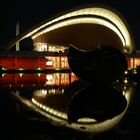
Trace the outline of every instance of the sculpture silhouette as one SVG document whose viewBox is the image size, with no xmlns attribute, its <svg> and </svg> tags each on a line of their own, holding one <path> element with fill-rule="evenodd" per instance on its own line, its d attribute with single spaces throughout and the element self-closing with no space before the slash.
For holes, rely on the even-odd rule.
<svg viewBox="0 0 140 140">
<path fill-rule="evenodd" d="M 127 104 L 127 102 L 125 98 L 120 91 L 113 87 L 112 83 L 122 78 L 125 70 L 127 70 L 128 66 L 126 58 L 124 54 L 115 48 L 111 46 L 100 46 L 91 51 L 81 50 L 75 47 L 71 46 L 70 47 L 68 51 L 68 61 L 70 68 L 79 78 L 79 79 L 84 80 L 87 86 L 85 86 L 79 90 L 73 90 L 77 92 L 75 92 L 70 101 L 68 107 L 68 119 L 69 123 L 75 122 L 79 119 L 84 117 L 88 117 L 93 118 L 100 122 L 106 120 L 106 119 L 110 119 L 124 111 L 125 108 Z"/>
<path fill-rule="evenodd" d="M 92 118 L 96 120 L 97 120 L 97 122 L 103 121 L 109 119 L 110 119 L 124 111 L 125 108 L 127 104 L 127 102 L 125 98 L 120 91 L 115 88 L 111 86 L 105 86 L 99 87 L 91 85 L 91 86 L 88 87 L 80 90 L 75 93 L 71 99 L 68 106 L 68 119 L 69 123 L 75 122 L 79 119 L 85 117 Z"/>
<path fill-rule="evenodd" d="M 125 70 L 127 70 L 128 66 L 126 58 L 124 54 L 115 48 L 114 48 L 111 46 L 100 46 L 93 50 L 89 51 L 83 51 L 71 46 L 70 47 L 68 51 L 68 62 L 71 70 L 80 78 L 86 81 L 88 81 L 92 83 L 99 84 L 110 83 L 116 80 L 121 78 Z"/>
</svg>

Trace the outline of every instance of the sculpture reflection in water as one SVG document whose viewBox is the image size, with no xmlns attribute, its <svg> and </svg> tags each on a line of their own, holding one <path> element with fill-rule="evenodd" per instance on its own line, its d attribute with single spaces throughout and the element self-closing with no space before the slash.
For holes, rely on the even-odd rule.
<svg viewBox="0 0 140 140">
<path fill-rule="evenodd" d="M 81 51 L 78 55 L 71 56 L 71 54 L 77 54 L 75 53 L 70 53 L 72 48 L 72 52 L 77 50 L 73 50 L 76 49 L 71 47 L 68 51 L 68 55 L 70 67 L 73 72 L 78 76 L 78 79 L 68 84 L 56 86 L 55 84 L 51 84 L 46 83 L 43 87 L 37 88 L 30 94 L 33 96 L 26 96 L 22 91 L 18 92 L 20 94 L 15 94 L 16 92 L 13 92 L 13 95 L 25 105 L 42 116 L 46 118 L 48 122 L 77 130 L 86 132 L 97 133 L 109 130 L 118 124 L 126 113 L 129 108 L 133 93 L 133 84 L 127 84 L 123 82 L 123 73 L 127 68 L 127 64 L 125 58 L 122 53 L 117 50 L 113 48 L 107 47 L 103 48 L 101 47 L 95 51 L 90 53 L 91 55 L 86 54 L 90 52 L 85 52 L 84 56 Z M 88 67 L 88 62 L 90 62 L 92 66 Z M 111 70 L 111 72 L 107 72 Z M 78 62 L 80 63 L 73 63 Z"/>
<path fill-rule="evenodd" d="M 127 61 L 123 53 L 111 46 L 100 46 L 95 49 L 90 51 L 82 50 L 79 49 L 72 45 L 71 46 L 68 51 L 68 59 L 70 67 L 75 74 L 79 77 L 90 84 L 85 89 L 83 89 L 74 96 L 70 104 L 70 112 L 68 115 L 70 120 L 71 121 L 75 120 L 78 116 L 76 115 L 91 115 L 96 116 L 97 121 L 98 120 L 104 120 L 108 116 L 109 118 L 114 115 L 122 112 L 126 106 L 126 101 L 124 97 L 119 91 L 112 86 L 112 84 L 118 80 L 121 80 L 123 77 L 124 71 L 126 71 L 128 67 L 127 65 Z M 85 106 L 90 103 L 91 109 L 91 110 Z M 86 103 L 82 100 L 87 99 L 87 103 Z M 71 110 L 76 110 L 77 107 L 78 113 L 77 111 L 73 111 Z M 107 102 L 103 102 L 104 100 L 105 98 Z M 76 114 L 74 118 L 74 116 L 75 112 Z M 75 109 L 71 109 L 72 107 Z"/>
<path fill-rule="evenodd" d="M 98 133 L 103 132 L 109 130 L 118 124 L 126 114 L 126 113 L 130 106 L 133 94 L 133 84 L 128 84 L 130 85 L 124 84 L 125 85 L 120 84 L 119 90 L 111 87 L 104 87 L 105 89 L 100 90 L 92 87 L 81 89 L 81 87 L 85 87 L 87 83 L 80 80 L 77 80 L 68 86 L 56 88 L 47 86 L 49 87 L 39 88 L 34 90 L 27 94 L 26 95 L 25 90 L 20 90 L 13 92 L 14 97 L 16 97 L 20 102 L 31 110 L 31 109 L 37 113 L 44 118 L 45 118 L 46 122 L 52 123 L 53 125 L 62 126 L 83 132 Z M 25 117 L 30 117 L 29 115 Z"/>
<path fill-rule="evenodd" d="M 115 88 L 111 86 L 105 86 L 99 87 L 92 85 L 90 86 L 85 88 L 77 92 L 71 99 L 70 103 L 68 107 L 68 119 L 70 123 L 75 122 L 79 119 L 84 117 L 93 118 L 98 122 L 104 121 L 105 120 L 110 119 L 119 114 L 123 112 L 127 105 L 127 102 L 122 92 Z"/>
<path fill-rule="evenodd" d="M 98 122 L 104 121 L 112 118 L 122 113 L 125 109 L 127 105 L 127 103 L 126 99 L 120 90 L 120 89 L 115 88 L 114 84 L 118 81 L 122 81 L 124 73 L 127 69 L 128 67 L 126 58 L 124 54 L 115 48 L 111 46 L 100 46 L 93 50 L 89 51 L 85 50 L 81 50 L 75 46 L 71 45 L 68 51 L 68 59 L 69 65 L 72 71 L 81 79 L 87 82 L 87 86 L 76 92 L 73 97 L 72 97 L 68 106 L 68 120 L 70 124 L 74 122 L 77 122 L 78 119 L 86 117 L 95 119 Z"/>
</svg>

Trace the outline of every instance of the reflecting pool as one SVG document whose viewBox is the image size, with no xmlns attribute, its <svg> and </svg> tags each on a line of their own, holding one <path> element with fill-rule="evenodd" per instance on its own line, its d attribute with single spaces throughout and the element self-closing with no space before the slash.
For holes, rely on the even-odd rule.
<svg viewBox="0 0 140 140">
<path fill-rule="evenodd" d="M 51 124 L 55 126 L 65 127 L 79 132 L 98 133 L 105 132 L 112 129 L 123 122 L 124 119 L 128 114 L 132 104 L 135 92 L 136 83 L 115 82 L 113 86 L 109 86 L 105 85 L 106 86 L 99 87 L 92 85 L 92 86 L 77 77 L 74 73 L 65 73 L 33 73 L 11 74 L 3 74 L 0 78 L 0 86 L 1 94 L 4 94 L 5 91 L 8 92 L 8 96 L 12 96 L 14 100 L 13 101 L 17 103 L 19 112 L 25 109 L 23 116 L 28 119 L 31 116 L 38 119 L 42 118 L 46 120 L 44 121 Z M 34 116 L 28 113 L 30 110 L 38 115 Z"/>
</svg>

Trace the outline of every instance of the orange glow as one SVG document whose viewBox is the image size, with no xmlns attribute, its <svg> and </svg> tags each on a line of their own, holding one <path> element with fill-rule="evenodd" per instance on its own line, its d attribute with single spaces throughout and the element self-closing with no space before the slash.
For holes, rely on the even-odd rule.
<svg viewBox="0 0 140 140">
<path fill-rule="evenodd" d="M 128 61 L 128 67 L 131 68 L 136 68 L 139 64 L 140 66 L 140 58 L 129 58 Z"/>
<path fill-rule="evenodd" d="M 49 74 L 42 74 L 39 76 L 36 74 L 22 74 L 22 76 L 19 75 L 21 74 L 6 74 L 0 78 L 0 87 L 6 87 L 13 86 L 11 87 L 20 86 L 18 87 L 22 86 L 26 86 L 24 87 L 29 86 L 67 86 L 71 83 L 78 79 L 76 75 L 72 73 L 51 73 Z"/>
<path fill-rule="evenodd" d="M 71 73 L 54 73 L 46 75 L 46 85 L 57 86 L 66 86 L 75 81 L 76 79 L 77 81 L 77 76 L 75 74 Z"/>
<path fill-rule="evenodd" d="M 0 64 L 3 68 L 8 69 L 21 69 L 19 68 L 26 69 L 39 69 L 37 68 L 46 69 L 69 69 L 68 61 L 67 56 L 50 56 L 34 57 L 36 56 L 32 57 L 31 56 L 29 57 L 25 57 L 19 56 L 21 57 L 11 56 L 0 56 Z"/>
</svg>

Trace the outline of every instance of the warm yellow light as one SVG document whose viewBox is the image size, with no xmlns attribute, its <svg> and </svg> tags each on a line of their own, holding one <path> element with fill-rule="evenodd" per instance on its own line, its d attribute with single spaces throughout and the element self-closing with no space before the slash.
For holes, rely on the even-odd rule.
<svg viewBox="0 0 140 140">
<path fill-rule="evenodd" d="M 92 118 L 80 118 L 76 123 L 68 124 L 67 121 L 67 116 L 66 112 L 62 112 L 54 109 L 55 108 L 48 107 L 48 106 L 43 104 L 39 102 L 34 98 L 32 98 L 32 103 L 33 103 L 40 108 L 46 112 L 47 113 L 43 115 L 47 115 L 48 118 L 52 120 L 71 128 L 76 129 L 83 131 L 94 132 L 94 133 L 99 132 L 100 132 L 110 129 L 117 124 L 118 124 L 118 123 L 122 118 L 126 112 L 129 106 L 131 101 L 131 97 L 133 96 L 133 88 L 131 87 L 125 87 L 125 88 L 122 94 L 123 94 L 127 101 L 127 105 L 124 111 L 120 114 L 116 116 L 111 119 L 109 119 L 105 121 L 98 123 L 96 123 L 96 120 Z M 80 129 L 83 128 L 82 127 L 87 129 Z"/>
<path fill-rule="evenodd" d="M 61 112 L 52 108 L 47 106 L 40 103 L 34 98 L 32 98 L 32 102 L 36 105 L 40 107 L 40 108 L 49 113 L 58 117 L 60 117 L 66 120 L 67 120 L 67 114 L 63 112 Z M 96 120 L 91 118 L 82 118 L 77 121 L 80 123 L 91 123 L 96 122 Z"/>
<path fill-rule="evenodd" d="M 47 82 L 48 81 L 49 81 L 53 79 L 53 75 L 50 74 L 46 75 Z"/>
<path fill-rule="evenodd" d="M 92 17 L 86 17 L 81 18 L 71 19 L 57 23 L 56 24 L 51 26 L 52 27 L 49 27 L 38 33 L 33 36 L 32 35 L 32 39 L 34 39 L 39 36 L 43 34 L 59 28 L 71 25 L 79 24 L 83 24 L 87 23 L 92 24 L 97 24 L 105 26 L 109 28 L 115 32 L 120 38 L 123 44 L 123 46 L 127 45 L 125 43 L 125 41 L 121 33 L 120 32 L 114 25 L 107 21 L 103 19 Z"/>
<path fill-rule="evenodd" d="M 38 69 L 37 67 L 37 70 L 41 70 L 40 66 Z"/>
<path fill-rule="evenodd" d="M 134 74 L 137 74 L 137 70 L 135 68 L 133 71 Z"/>
<path fill-rule="evenodd" d="M 91 22 L 90 20 L 89 24 L 90 23 L 96 24 L 95 23 L 103 25 L 109 28 L 114 31 L 115 31 L 122 41 L 122 42 L 124 46 L 124 52 L 127 53 L 131 53 L 134 48 L 133 49 L 134 45 L 133 42 L 132 42 L 130 34 L 125 24 L 122 20 L 117 14 L 112 11 L 111 10 L 99 7 L 93 7 L 91 8 L 86 8 L 74 11 L 59 17 L 51 21 L 44 24 L 37 29 L 35 30 L 31 33 L 28 35 L 32 35 L 32 37 L 33 39 L 38 36 L 45 33 L 55 29 L 63 26 L 67 26 L 73 24 L 77 24 L 81 21 L 83 23 L 88 23 L 85 19 L 89 17 L 89 15 L 92 19 L 93 20 L 91 21 L 95 20 L 95 22 Z M 81 20 L 72 23 L 73 17 L 75 18 L 75 21 L 78 17 L 79 16 L 84 16 L 83 19 L 83 21 Z M 95 18 L 95 16 L 98 16 L 98 18 Z M 53 25 L 53 26 L 50 25 L 54 24 Z M 110 21 L 112 22 L 107 22 Z M 69 17 L 69 21 L 68 19 Z M 77 15 L 77 18 L 76 17 Z M 81 18 L 82 20 L 82 17 Z M 41 30 L 42 29 L 44 30 Z"/>
<path fill-rule="evenodd" d="M 2 73 L 2 77 L 4 77 L 6 74 L 7 73 Z"/>
<path fill-rule="evenodd" d="M 23 75 L 23 73 L 19 73 L 20 77 L 24 76 Z"/>
<path fill-rule="evenodd" d="M 128 74 L 128 71 L 123 72 L 126 74 L 124 75 Z"/>
<path fill-rule="evenodd" d="M 2 68 L 2 69 L 3 70 L 8 70 L 3 67 Z"/>
<path fill-rule="evenodd" d="M 134 49 L 134 42 L 131 35 L 130 34 L 130 30 L 128 30 L 128 26 L 126 25 L 126 21 L 123 20 L 118 13 L 110 9 L 103 7 L 95 6 L 93 7 L 80 9 L 63 15 L 50 21 L 48 21 L 44 22 L 40 27 L 40 25 L 35 27 L 34 28 L 33 30 L 24 35 L 24 34 L 17 40 L 15 41 L 20 41 L 28 37 L 32 37 L 32 39 L 40 35 L 48 32 L 54 29 L 59 28 L 63 26 L 68 26 L 68 24 L 78 24 L 78 22 L 88 23 L 94 24 L 96 23 L 107 27 L 114 31 L 120 38 L 123 44 L 124 49 L 124 53 L 132 53 L 132 52 Z M 12 43 L 7 47 L 10 48 L 16 43 L 16 42 Z M 92 20 L 88 21 L 83 19 L 86 19 L 90 17 Z M 72 23 L 71 21 L 74 21 L 75 18 L 75 23 L 74 22 Z M 81 17 L 81 19 L 77 19 Z M 69 22 L 71 23 L 68 23 Z"/>
<path fill-rule="evenodd" d="M 80 120 L 79 118 L 77 122 L 90 123 L 95 123 L 97 121 L 95 119 L 91 118 L 80 118 Z"/>
<path fill-rule="evenodd" d="M 37 74 L 40 78 L 41 74 L 41 73 L 37 73 Z"/>
<path fill-rule="evenodd" d="M 46 65 L 49 66 L 53 65 L 52 61 L 48 61 L 47 60 Z"/>
<path fill-rule="evenodd" d="M 21 71 L 25 69 L 22 68 L 17 69 Z"/>
<path fill-rule="evenodd" d="M 127 78 L 125 78 L 124 81 L 125 84 L 129 83 L 128 82 Z"/>
<path fill-rule="evenodd" d="M 60 117 L 64 119 L 67 119 L 67 117 L 66 113 L 61 112 L 56 110 L 52 108 L 47 106 L 40 103 L 36 100 L 33 98 L 32 97 L 32 102 L 36 105 L 38 106 L 45 111 L 47 111 L 49 113 L 58 117 Z"/>
</svg>

